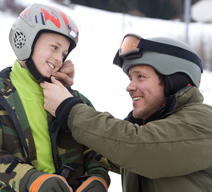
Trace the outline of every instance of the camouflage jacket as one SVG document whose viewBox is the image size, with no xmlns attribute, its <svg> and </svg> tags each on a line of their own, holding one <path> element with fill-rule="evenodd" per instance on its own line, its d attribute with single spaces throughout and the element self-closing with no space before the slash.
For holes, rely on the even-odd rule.
<svg viewBox="0 0 212 192">
<path fill-rule="evenodd" d="M 36 150 L 32 134 L 25 112 L 18 94 L 9 77 L 11 69 L 9 67 L 0 72 L 0 146 L 0 191 L 19 191 L 19 187 L 21 180 L 28 170 L 37 167 Z M 79 177 L 86 175 L 95 175 L 96 172 L 100 178 L 102 173 L 102 178 L 108 177 L 107 170 L 108 172 L 107 160 L 100 155 L 75 141 L 70 133 L 65 132 L 61 129 L 59 129 L 59 125 L 54 117 L 48 114 L 50 136 L 52 143 L 52 151 L 54 163 L 56 170 L 56 174 L 67 175 L 67 181 L 72 186 L 76 184 Z M 86 104 L 93 106 L 83 95 L 76 91 L 71 90 L 74 95 L 81 98 Z"/>
</svg>

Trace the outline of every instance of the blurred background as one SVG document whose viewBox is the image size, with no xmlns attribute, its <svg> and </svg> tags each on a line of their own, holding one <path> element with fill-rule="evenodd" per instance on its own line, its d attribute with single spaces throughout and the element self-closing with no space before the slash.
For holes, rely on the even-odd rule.
<svg viewBox="0 0 212 192">
<path fill-rule="evenodd" d="M 184 37 L 178 37 L 178 39 L 183 41 L 188 44 L 194 47 L 198 54 L 201 58 L 204 64 L 204 69 L 212 70 L 212 65 L 211 67 L 212 59 L 212 55 L 206 53 L 205 49 L 209 49 L 212 50 L 211 46 L 206 45 L 209 39 L 200 37 L 199 41 L 195 46 L 189 35 L 189 23 L 194 23 L 199 22 L 208 24 L 212 23 L 212 0 L 176 0 L 178 1 L 163 0 L 101 0 L 44 0 L 44 2 L 54 2 L 61 5 L 70 7 L 70 8 L 74 9 L 75 5 L 80 5 L 101 10 L 108 11 L 114 13 L 122 13 L 123 15 L 127 15 L 134 16 L 140 18 L 147 18 L 158 19 L 176 22 L 177 21 L 184 22 L 185 26 Z M 0 11 L 5 12 L 11 12 L 16 17 L 23 9 L 26 5 L 32 2 L 36 2 L 36 0 L 22 0 L 24 1 L 16 0 L 0 0 Z M 124 19 L 122 19 L 122 26 L 126 25 Z M 123 35 L 125 34 L 123 31 Z"/>
<path fill-rule="evenodd" d="M 132 109 L 132 102 L 126 90 L 129 80 L 127 76 L 123 73 L 121 69 L 113 65 L 113 59 L 119 47 L 124 35 L 128 33 L 135 33 L 145 38 L 160 36 L 175 38 L 191 46 L 197 53 L 202 60 L 204 70 L 201 81 L 200 89 L 204 96 L 204 103 L 212 105 L 212 44 L 212 0 L 114 0 L 21 0 L 0 0 L 0 57 L 1 59 L 0 70 L 8 66 L 12 66 L 16 58 L 9 43 L 9 35 L 10 29 L 16 18 L 30 3 L 38 2 L 52 5 L 57 7 L 70 15 L 77 23 L 79 30 L 79 41 L 77 47 L 69 54 L 68 59 L 72 60 L 75 65 L 75 81 L 72 88 L 78 90 L 86 96 L 93 104 L 98 111 L 109 111 L 114 117 L 124 119 Z M 119 175 L 110 172 L 112 181 L 109 192 L 121 191 L 121 180 Z"/>
</svg>

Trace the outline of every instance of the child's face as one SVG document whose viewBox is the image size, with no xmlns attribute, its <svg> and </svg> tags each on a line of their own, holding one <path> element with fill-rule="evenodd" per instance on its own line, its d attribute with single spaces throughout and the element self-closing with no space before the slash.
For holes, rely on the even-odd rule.
<svg viewBox="0 0 212 192">
<path fill-rule="evenodd" d="M 60 69 L 63 63 L 63 58 L 67 55 L 70 42 L 67 38 L 61 35 L 53 33 L 42 33 L 39 37 L 35 45 L 32 57 L 32 59 L 37 69 L 43 77 L 44 76 L 48 77 L 52 74 Z"/>
</svg>

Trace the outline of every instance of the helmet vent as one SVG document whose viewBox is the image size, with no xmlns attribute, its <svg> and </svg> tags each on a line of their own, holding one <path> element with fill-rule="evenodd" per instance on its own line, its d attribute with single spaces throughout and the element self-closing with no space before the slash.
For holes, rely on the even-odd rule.
<svg viewBox="0 0 212 192">
<path fill-rule="evenodd" d="M 25 45 L 26 41 L 26 37 L 24 33 L 19 30 L 16 30 L 14 34 L 13 40 L 14 38 L 14 44 L 17 49 L 20 49 Z"/>
</svg>

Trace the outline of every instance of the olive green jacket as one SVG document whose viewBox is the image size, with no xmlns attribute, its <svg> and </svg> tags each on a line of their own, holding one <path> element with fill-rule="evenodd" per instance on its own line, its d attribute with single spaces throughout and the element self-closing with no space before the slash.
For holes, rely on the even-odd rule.
<svg viewBox="0 0 212 192">
<path fill-rule="evenodd" d="M 116 119 L 110 114 L 106 112 L 102 113 L 98 112 L 91 108 L 83 104 L 78 104 L 73 107 L 69 113 L 68 124 L 69 128 L 72 132 L 73 137 L 79 142 L 87 146 L 100 153 L 120 168 L 122 178 L 123 192 L 136 192 L 140 191 L 147 192 L 212 192 L 212 107 L 207 105 L 203 104 L 203 97 L 199 90 L 195 87 L 190 86 L 177 93 L 170 104 L 173 107 L 166 113 L 158 116 L 155 120 L 148 122 L 145 126 L 123 120 Z M 120 170 L 114 169 L 117 173 Z M 96 144 L 101 142 L 101 146 Z"/>
<path fill-rule="evenodd" d="M 0 192 L 9 191 L 19 191 L 19 186 L 22 179 L 28 170 L 37 167 L 37 163 L 36 150 L 31 130 L 23 107 L 21 101 L 15 88 L 12 84 L 9 78 L 9 74 L 12 68 L 5 68 L 0 74 Z M 97 153 L 78 143 L 74 140 L 71 133 L 65 132 L 62 130 L 54 117 L 48 114 L 50 136 L 52 143 L 52 151 L 54 163 L 56 170 L 56 174 L 61 174 L 61 172 L 65 170 L 63 165 L 73 168 L 68 175 L 67 179 L 68 183 L 72 186 L 78 182 L 78 178 L 86 174 L 92 176 L 97 176 L 107 181 L 108 185 L 109 177 L 107 173 L 107 160 Z M 83 100 L 88 105 L 92 106 L 92 104 L 82 95 L 78 92 L 72 90 L 72 93 Z"/>
</svg>

